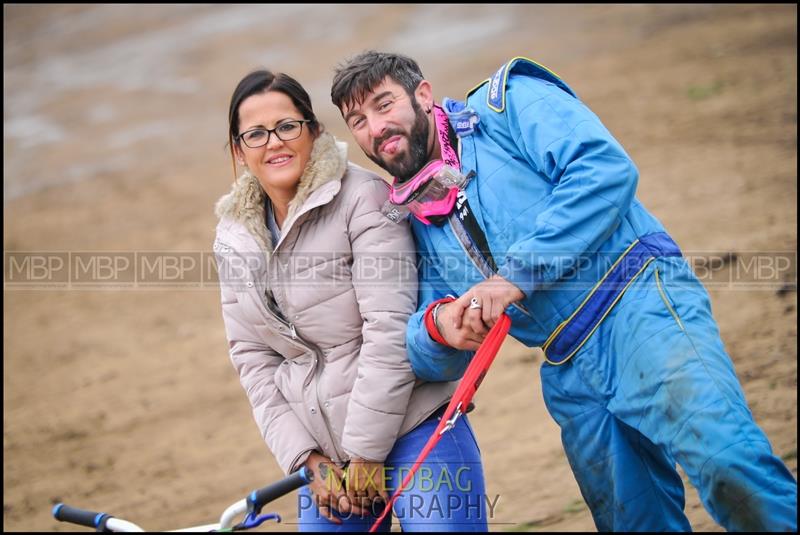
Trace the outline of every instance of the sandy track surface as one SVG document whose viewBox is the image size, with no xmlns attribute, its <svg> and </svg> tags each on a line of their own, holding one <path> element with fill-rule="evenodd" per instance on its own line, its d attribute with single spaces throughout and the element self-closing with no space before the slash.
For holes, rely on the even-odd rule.
<svg viewBox="0 0 800 535">
<path fill-rule="evenodd" d="M 318 114 L 338 138 L 351 141 L 327 95 L 332 69 L 340 59 L 367 48 L 392 49 L 416 56 L 439 97 L 459 97 L 513 56 L 528 55 L 559 73 L 600 117 L 640 167 L 639 199 L 664 223 L 688 256 L 725 259 L 704 274 L 719 326 L 753 412 L 777 452 L 796 475 L 797 416 L 796 241 L 797 209 L 797 6 L 423 6 L 4 6 L 4 242 L 6 277 L 4 296 L 4 530 L 78 530 L 52 520 L 49 509 L 58 501 L 109 512 L 156 530 L 213 522 L 225 506 L 281 475 L 253 422 L 247 401 L 228 359 L 217 288 L 210 284 L 187 288 L 131 286 L 23 288 L 9 283 L 8 255 L 21 252 L 210 253 L 214 229 L 213 202 L 229 188 L 232 169 L 225 153 L 227 100 L 240 76 L 260 65 L 292 73 L 308 87 Z M 471 416 L 482 449 L 489 496 L 499 496 L 491 530 L 591 530 L 595 529 L 563 454 L 557 428 L 543 406 L 538 376 L 541 354 L 509 340 L 476 397 L 477 408 Z M 761 270 L 758 286 L 739 271 L 753 252 L 793 261 L 773 277 Z M 686 511 L 695 530 L 719 530 L 688 487 Z M 271 507 L 287 521 L 261 530 L 294 530 L 295 500 L 288 496 Z M 373 168 L 351 144 L 351 159 Z"/>
</svg>

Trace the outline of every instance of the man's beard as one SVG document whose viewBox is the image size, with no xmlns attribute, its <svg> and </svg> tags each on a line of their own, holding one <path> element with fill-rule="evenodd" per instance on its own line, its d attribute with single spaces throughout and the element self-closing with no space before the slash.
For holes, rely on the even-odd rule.
<svg viewBox="0 0 800 535">
<path fill-rule="evenodd" d="M 412 104 L 415 114 L 415 121 L 412 127 L 410 134 L 406 135 L 404 131 L 397 129 L 388 130 L 380 139 L 375 140 L 373 154 L 366 154 L 370 159 L 397 179 L 400 184 L 410 179 L 428 162 L 429 158 L 427 146 L 430 129 L 427 116 L 412 96 Z M 395 153 L 395 159 L 390 163 L 378 156 L 380 144 L 394 135 L 406 136 L 408 140 L 409 149 L 407 153 Z"/>
</svg>

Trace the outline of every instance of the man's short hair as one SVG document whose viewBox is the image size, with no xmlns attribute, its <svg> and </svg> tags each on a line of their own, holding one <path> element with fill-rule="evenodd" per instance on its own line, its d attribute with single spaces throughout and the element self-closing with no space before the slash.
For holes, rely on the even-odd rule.
<svg viewBox="0 0 800 535">
<path fill-rule="evenodd" d="M 386 53 L 369 50 L 349 59 L 336 67 L 331 89 L 331 97 L 333 104 L 342 111 L 343 107 L 362 103 L 368 94 L 388 76 L 404 88 L 410 97 L 424 77 L 418 65 L 413 59 L 400 54 Z"/>
</svg>

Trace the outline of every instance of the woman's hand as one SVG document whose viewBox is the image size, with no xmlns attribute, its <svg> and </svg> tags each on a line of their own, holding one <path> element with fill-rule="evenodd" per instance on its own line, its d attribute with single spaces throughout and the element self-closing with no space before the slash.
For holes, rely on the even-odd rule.
<svg viewBox="0 0 800 535">
<path fill-rule="evenodd" d="M 344 471 L 334 464 L 330 458 L 315 451 L 310 454 L 304 465 L 314 473 L 314 479 L 309 485 L 316 504 L 322 514 L 332 523 L 341 524 L 341 520 L 332 514 L 332 510 L 346 513 L 351 511 L 357 514 L 364 514 L 360 507 L 354 507 L 344 488 Z"/>
<path fill-rule="evenodd" d="M 346 475 L 347 496 L 350 503 L 368 512 L 376 498 L 382 500 L 384 504 L 389 502 L 389 495 L 385 487 L 385 479 L 384 466 L 382 462 L 374 462 L 355 457 L 350 462 L 347 468 Z"/>
</svg>

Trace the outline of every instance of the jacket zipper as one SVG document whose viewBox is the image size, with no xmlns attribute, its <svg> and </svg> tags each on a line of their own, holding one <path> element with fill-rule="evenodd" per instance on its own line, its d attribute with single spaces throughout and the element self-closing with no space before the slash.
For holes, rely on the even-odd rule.
<svg viewBox="0 0 800 535">
<path fill-rule="evenodd" d="M 266 289 L 263 297 L 263 301 L 266 308 L 272 315 L 276 319 L 282 324 L 286 326 L 289 330 L 291 335 L 292 340 L 297 341 L 299 338 L 296 331 L 294 324 L 284 319 L 277 311 L 273 309 L 269 300 L 266 296 Z M 306 341 L 300 340 L 301 343 L 305 344 Z"/>
<path fill-rule="evenodd" d="M 266 290 L 263 292 L 258 292 L 267 312 L 274 318 L 289 329 L 291 338 L 297 345 L 310 350 L 315 354 L 316 358 L 313 368 L 309 374 L 309 377 L 316 374 L 318 369 L 322 371 L 324 360 L 324 355 L 321 349 L 316 345 L 304 339 L 298 335 L 294 324 L 286 320 L 272 308 L 266 296 Z M 330 443 L 334 449 L 338 457 L 337 461 L 343 462 L 349 457 L 340 450 L 337 444 L 328 419 L 323 410 L 320 402 L 319 387 L 319 382 L 317 379 L 315 387 L 316 400 L 319 407 L 319 412 L 328 434 Z M 269 273 L 269 266 L 267 266 L 267 273 Z M 279 245 L 284 240 L 280 239 Z"/>
<path fill-rule="evenodd" d="M 309 377 L 322 371 L 324 359 L 321 349 L 317 346 L 300 337 L 297 333 L 294 324 L 285 320 L 271 309 L 267 303 L 266 297 L 264 297 L 265 304 L 270 314 L 283 324 L 289 328 L 292 340 L 301 345 L 306 349 L 310 349 L 316 356 L 314 367 L 309 375 Z M 343 456 L 341 451 L 337 445 L 332 432 L 329 420 L 322 409 L 322 404 L 320 403 L 319 386 L 319 380 L 317 380 L 315 386 L 316 401 L 320 408 L 319 412 L 324 424 L 329 437 L 330 442 L 336 452 L 340 462 L 346 460 L 346 456 Z"/>
</svg>

